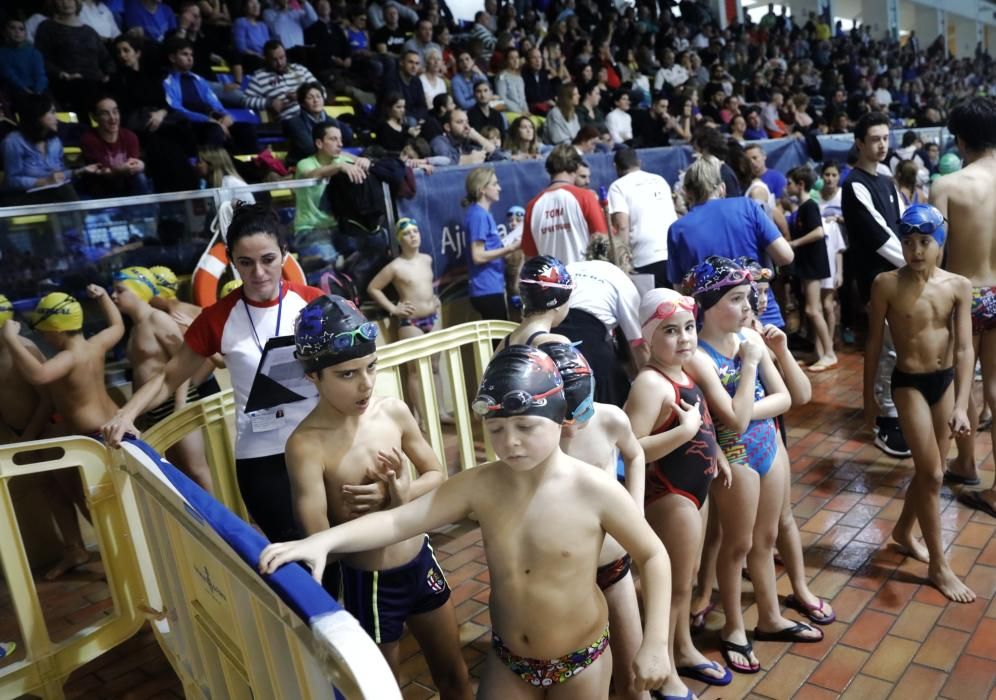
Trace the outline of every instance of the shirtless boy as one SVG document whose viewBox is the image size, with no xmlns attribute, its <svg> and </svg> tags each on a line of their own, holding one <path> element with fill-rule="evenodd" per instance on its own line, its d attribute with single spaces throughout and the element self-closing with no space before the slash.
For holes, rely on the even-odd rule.
<svg viewBox="0 0 996 700">
<path fill-rule="evenodd" d="M 640 571 L 646 603 L 644 637 L 633 663 L 636 690 L 661 688 L 679 698 L 688 696 L 670 667 L 667 653 L 671 567 L 666 551 L 623 487 L 610 476 L 562 453 L 559 446 L 566 407 L 561 378 L 553 360 L 539 350 L 517 345 L 496 354 L 486 369 L 473 408 L 480 417 L 500 460 L 460 472 L 429 493 L 397 508 L 379 511 L 297 542 L 270 545 L 260 556 L 259 571 L 266 575 L 289 561 L 305 560 L 320 580 L 328 554 L 370 550 L 398 542 L 474 513 L 480 523 L 492 584 L 490 612 L 493 625 L 492 650 L 485 661 L 478 700 L 554 699 L 604 700 L 609 692 L 611 653 L 608 649 L 608 612 L 595 580 L 604 533 L 610 535 L 629 553 Z"/>
<path fill-rule="evenodd" d="M 183 343 L 182 331 L 176 321 L 167 313 L 153 308 L 150 302 L 158 293 L 154 277 L 150 270 L 140 267 L 127 267 L 114 274 L 112 300 L 121 312 L 132 320 L 132 326 L 126 348 L 126 355 L 132 370 L 132 386 L 136 391 L 150 379 L 162 372 L 166 364 L 179 350 Z M 187 474 L 201 487 L 210 492 L 212 488 L 210 468 L 206 460 L 203 438 L 199 431 L 193 431 L 166 451 L 167 458 Z M 172 398 L 147 412 L 138 419 L 142 422 L 137 427 L 144 431 L 173 414 L 176 409 L 185 406 L 188 400 L 196 400 L 196 394 L 188 397 L 189 381 L 180 385 Z"/>
<path fill-rule="evenodd" d="M 348 496 L 354 485 L 373 482 L 382 485 L 377 510 L 393 509 L 435 489 L 444 479 L 442 468 L 403 401 L 372 396 L 376 372 L 376 325 L 368 322 L 352 302 L 331 294 L 312 301 L 300 312 L 295 327 L 296 354 L 320 393 L 319 403 L 287 439 L 286 457 L 296 518 L 302 530 L 311 535 L 353 518 L 353 500 Z M 396 676 L 400 673 L 399 642 L 406 622 L 420 645 L 442 699 L 470 700 L 472 693 L 467 670 L 460 651 L 460 641 L 450 591 L 424 532 L 413 532 L 405 537 L 357 549 L 342 558 L 342 590 L 334 592 L 379 646 Z M 413 480 L 404 457 L 409 458 L 419 476 Z"/>
<path fill-rule="evenodd" d="M 619 407 L 594 401 L 595 379 L 591 366 L 572 343 L 544 343 L 539 348 L 554 360 L 563 379 L 568 418 L 563 427 L 560 447 L 565 454 L 603 470 L 614 479 L 617 475 L 617 454 L 622 457 L 625 468 L 625 486 L 642 513 L 645 475 L 644 452 L 634 435 L 627 416 Z M 633 659 L 642 639 L 637 595 L 630 570 L 631 558 L 611 536 L 606 536 L 599 558 L 597 582 L 605 597 L 608 608 L 615 694 L 615 698 L 649 700 L 649 694 L 636 689 L 632 666 Z"/>
<path fill-rule="evenodd" d="M 420 252 L 421 236 L 417 222 L 410 218 L 402 218 L 397 222 L 396 233 L 400 246 L 400 255 L 380 270 L 369 283 L 367 290 L 371 298 L 393 317 L 398 319 L 398 340 L 421 336 L 439 327 L 440 302 L 434 291 L 434 276 L 431 256 Z M 416 367 L 407 367 L 407 389 L 411 411 L 417 415 L 417 399 L 423 392 Z M 432 365 L 437 397 L 442 397 L 438 355 L 432 355 Z M 393 304 L 382 290 L 389 285 L 393 285 L 398 296 L 398 302 Z"/>
<path fill-rule="evenodd" d="M 908 208 L 899 221 L 899 233 L 906 265 L 898 270 L 880 273 L 872 284 L 869 318 L 868 354 L 865 361 L 864 383 L 866 392 L 872 392 L 886 321 L 892 327 L 897 356 L 891 384 L 901 426 L 911 448 L 915 472 L 892 537 L 909 555 L 928 563 L 928 579 L 950 600 L 963 603 L 975 601 L 975 594 L 953 573 L 945 557 L 940 524 L 939 492 L 951 434 L 970 433 L 967 411 L 973 376 L 973 358 L 971 340 L 971 284 L 967 278 L 937 268 L 945 238 L 944 218 L 932 205 L 916 204 Z M 919 523 L 926 547 L 912 533 L 915 523 Z M 878 409 L 873 399 L 866 404 L 869 413 Z"/>
<path fill-rule="evenodd" d="M 963 169 L 940 178 L 931 186 L 930 199 L 948 222 L 947 270 L 968 278 L 972 286 L 972 328 L 975 353 L 981 361 L 985 402 L 992 406 L 996 400 L 996 200 L 992 196 L 996 188 L 996 101 L 991 97 L 974 97 L 952 110 L 948 127 L 966 164 Z M 974 435 L 957 438 L 958 459 L 951 463 L 944 477 L 954 483 L 974 485 L 979 483 L 974 451 Z M 982 491 L 961 491 L 959 501 L 996 517 L 996 484 Z M 977 413 L 970 400 L 969 417 L 974 420 Z M 992 434 L 996 437 L 996 428 L 991 427 Z"/>
<path fill-rule="evenodd" d="M 49 394 L 39 387 L 29 383 L 15 367 L 12 355 L 7 349 L 6 343 L 0 342 L 0 432 L 0 445 L 15 442 L 26 442 L 39 439 L 52 413 Z M 14 308 L 6 296 L 0 294 L 0 329 L 13 318 Z M 28 339 L 19 337 L 18 340 L 38 362 L 44 362 L 44 357 L 35 344 Z"/>
<path fill-rule="evenodd" d="M 124 326 L 121 315 L 103 288 L 96 285 L 88 285 L 87 294 L 97 301 L 108 323 L 106 328 L 87 340 L 82 334 L 83 318 L 82 307 L 76 299 L 62 292 L 49 293 L 39 302 L 33 314 L 33 326 L 58 353 L 49 360 L 40 360 L 19 339 L 20 323 L 10 320 L 5 323 L 0 334 L 18 372 L 32 385 L 49 387 L 55 409 L 72 433 L 99 437 L 101 426 L 112 418 L 118 408 L 106 391 L 104 380 L 104 357 L 123 336 Z M 90 557 L 84 546 L 73 504 L 88 518 L 89 514 L 77 474 L 68 470 L 61 470 L 53 474 L 59 495 L 52 500 L 56 521 L 62 535 L 65 549 L 62 561 L 45 575 L 49 581 L 89 561 Z"/>
</svg>

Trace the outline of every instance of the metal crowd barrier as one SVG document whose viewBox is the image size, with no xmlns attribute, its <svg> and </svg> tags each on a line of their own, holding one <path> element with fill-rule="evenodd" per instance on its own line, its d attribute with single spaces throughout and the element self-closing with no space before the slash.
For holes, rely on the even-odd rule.
<svg viewBox="0 0 996 700">
<path fill-rule="evenodd" d="M 149 618 L 160 644 L 182 682 L 187 698 L 292 698 L 331 697 L 330 681 L 349 698 L 389 699 L 401 697 L 383 658 L 352 618 L 336 611 L 333 600 L 298 567 L 285 567 L 267 582 L 252 569 L 263 538 L 244 524 L 245 511 L 235 479 L 231 416 L 235 408 L 230 390 L 190 404 L 143 435 L 146 442 L 111 451 L 93 439 L 77 437 L 0 446 L 0 523 L 9 534 L 0 538 L 0 557 L 26 650 L 26 659 L 0 668 L 0 698 L 32 693 L 58 700 L 69 674 L 134 635 Z M 78 468 L 91 514 L 116 612 L 60 643 L 52 643 L 10 496 L 10 480 L 18 476 Z M 378 348 L 379 370 L 375 392 L 382 396 L 402 397 L 404 364 L 420 375 L 423 389 L 417 401 L 432 447 L 443 464 L 447 464 L 439 415 L 444 398 L 436 395 L 430 358 L 438 353 L 454 417 L 460 470 L 476 464 L 475 434 L 468 403 L 468 382 L 476 383 L 493 351 L 494 341 L 514 330 L 514 323 L 484 321 L 464 324 Z M 210 498 L 158 455 L 193 430 L 202 430 L 217 498 Z M 376 654 L 363 653 L 367 644 Z M 489 459 L 494 453 L 484 441 Z"/>
</svg>

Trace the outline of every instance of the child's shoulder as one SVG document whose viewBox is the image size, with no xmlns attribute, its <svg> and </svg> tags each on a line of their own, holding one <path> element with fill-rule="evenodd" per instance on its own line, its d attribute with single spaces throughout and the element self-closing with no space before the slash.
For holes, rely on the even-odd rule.
<svg viewBox="0 0 996 700">
<path fill-rule="evenodd" d="M 673 384 L 672 380 L 659 370 L 649 366 L 645 366 L 639 371 L 632 384 L 632 388 L 640 391 L 653 392 L 669 392 L 674 393 Z M 602 405 L 600 403 L 599 411 Z"/>
<path fill-rule="evenodd" d="M 971 281 L 966 277 L 941 268 L 937 268 L 931 280 L 953 288 L 957 291 L 960 292 L 966 289 L 971 289 Z"/>
</svg>

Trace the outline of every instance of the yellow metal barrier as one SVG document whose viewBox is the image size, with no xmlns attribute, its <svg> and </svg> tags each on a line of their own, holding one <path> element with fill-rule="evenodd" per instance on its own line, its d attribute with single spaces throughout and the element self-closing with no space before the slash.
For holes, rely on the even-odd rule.
<svg viewBox="0 0 996 700">
<path fill-rule="evenodd" d="M 400 700 L 400 692 L 381 652 L 353 618 L 343 611 L 325 614 L 306 623 L 279 598 L 186 499 L 168 481 L 151 457 L 134 444 L 125 444 L 119 455 L 138 506 L 138 518 L 130 523 L 139 551 L 146 550 L 149 567 L 144 573 L 157 613 L 152 625 L 162 647 L 181 680 L 187 700 L 207 700 L 211 698 L 300 699 L 333 697 L 331 682 L 349 699 Z M 298 595 L 313 596 L 318 585 L 301 571 Z"/>
<path fill-rule="evenodd" d="M 118 491 L 108 462 L 106 448 L 98 441 L 81 437 L 0 446 L 0 558 L 26 651 L 25 660 L 0 668 L 0 698 L 14 698 L 31 692 L 52 699 L 64 698 L 62 687 L 70 673 L 126 640 L 140 629 L 145 620 L 138 611 L 146 604 L 145 589 L 130 538 L 129 521 L 126 515 L 130 501 Z M 10 483 L 14 477 L 78 468 L 100 548 L 115 611 L 103 620 L 58 643 L 52 641 L 33 578 L 11 498 Z"/>
</svg>

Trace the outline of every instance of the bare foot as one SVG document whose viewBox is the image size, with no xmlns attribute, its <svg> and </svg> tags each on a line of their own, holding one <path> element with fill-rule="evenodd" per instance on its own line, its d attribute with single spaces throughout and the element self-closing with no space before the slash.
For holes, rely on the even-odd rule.
<svg viewBox="0 0 996 700">
<path fill-rule="evenodd" d="M 60 577 L 69 571 L 87 563 L 90 561 L 90 554 L 84 549 L 73 548 L 65 551 L 61 560 L 43 576 L 46 581 L 53 581 Z"/>
<path fill-rule="evenodd" d="M 975 593 L 968 587 L 955 575 L 951 569 L 946 566 L 938 571 L 928 571 L 928 578 L 935 587 L 939 589 L 944 596 L 955 602 L 962 603 L 972 603 L 976 598 Z"/>
<path fill-rule="evenodd" d="M 901 552 L 907 556 L 911 556 L 916 559 L 925 563 L 929 563 L 929 554 L 925 545 L 909 533 L 900 533 L 894 529 L 891 536 Z"/>
</svg>

